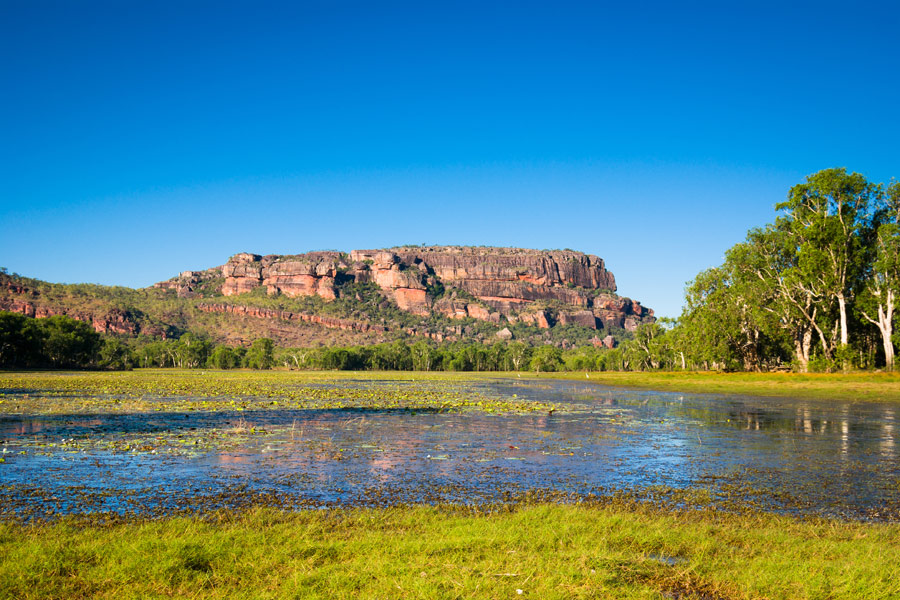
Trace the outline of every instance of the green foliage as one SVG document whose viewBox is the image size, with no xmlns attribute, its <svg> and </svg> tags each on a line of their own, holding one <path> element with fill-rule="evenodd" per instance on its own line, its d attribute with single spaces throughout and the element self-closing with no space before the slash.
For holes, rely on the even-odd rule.
<svg viewBox="0 0 900 600">
<path fill-rule="evenodd" d="M 844 169 L 828 169 L 807 177 L 805 183 L 792 187 L 787 200 L 776 207 L 782 213 L 772 225 L 749 231 L 746 240 L 727 251 L 724 264 L 699 274 L 687 287 L 685 311 L 672 335 L 672 349 L 687 367 L 726 370 L 754 370 L 792 367 L 801 371 L 873 366 L 878 355 L 887 367 L 892 368 L 894 348 L 892 329 L 895 297 L 900 285 L 900 189 L 893 184 L 885 195 L 882 187 Z M 882 341 L 881 349 L 876 348 L 879 336 Z"/>
<path fill-rule="evenodd" d="M 39 325 L 37 321 L 20 314 L 0 310 L 0 367 L 17 367 L 21 368 L 40 365 L 44 362 L 43 353 L 43 345 L 47 334 Z"/>
<path fill-rule="evenodd" d="M 233 369 L 241 366 L 242 358 L 234 349 L 224 345 L 215 346 L 214 350 L 210 353 L 207 365 L 212 368 L 223 369 Z"/>
<path fill-rule="evenodd" d="M 100 359 L 100 366 L 115 370 L 127 370 L 134 367 L 134 358 L 131 350 L 127 344 L 116 338 L 105 338 L 103 340 L 99 355 Z"/>
<path fill-rule="evenodd" d="M 244 366 L 253 369 L 271 369 L 275 365 L 274 356 L 274 341 L 268 338 L 261 338 L 254 341 L 247 353 L 244 359 Z"/>
<path fill-rule="evenodd" d="M 19 314 L 0 311 L 0 367 L 10 367 L 23 368 L 49 366 L 53 367 L 80 368 L 97 366 L 99 361 L 113 360 L 116 353 L 111 347 L 104 354 L 100 351 L 105 348 L 101 337 L 90 325 L 67 316 L 59 315 L 43 319 L 32 319 Z M 119 354 L 127 354 L 126 350 Z"/>
<path fill-rule="evenodd" d="M 530 366 L 531 370 L 538 372 L 551 372 L 559 370 L 563 367 L 562 354 L 560 349 L 553 346 L 545 345 L 537 348 L 532 355 Z"/>
<path fill-rule="evenodd" d="M 45 333 L 43 347 L 43 353 L 53 367 L 79 367 L 94 364 L 101 346 L 101 337 L 90 325 L 63 315 L 58 315 L 36 321 Z"/>
</svg>

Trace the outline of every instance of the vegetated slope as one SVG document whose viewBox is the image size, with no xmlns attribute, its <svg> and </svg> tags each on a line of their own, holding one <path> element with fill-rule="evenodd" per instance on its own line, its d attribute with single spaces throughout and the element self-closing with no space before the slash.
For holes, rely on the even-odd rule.
<svg viewBox="0 0 900 600">
<path fill-rule="evenodd" d="M 612 343 L 645 322 L 653 322 L 653 311 L 616 294 L 615 278 L 598 257 L 573 251 L 543 251 L 514 248 L 409 246 L 389 249 L 260 256 L 247 253 L 234 254 L 225 265 L 201 271 L 186 271 L 173 278 L 144 289 L 78 284 L 54 284 L 7 274 L 0 275 L 0 308 L 36 317 L 66 314 L 91 323 L 98 332 L 175 338 L 187 330 L 219 342 L 245 344 L 259 337 L 271 337 L 282 345 L 299 346 L 371 344 L 394 339 L 427 338 L 437 341 L 476 340 L 487 342 L 516 339 L 531 343 L 555 343 L 562 346 L 589 343 Z"/>
</svg>

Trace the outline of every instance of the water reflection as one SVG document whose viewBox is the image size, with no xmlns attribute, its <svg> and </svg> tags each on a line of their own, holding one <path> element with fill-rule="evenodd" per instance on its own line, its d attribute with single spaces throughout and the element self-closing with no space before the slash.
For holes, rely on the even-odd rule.
<svg viewBox="0 0 900 600">
<path fill-rule="evenodd" d="M 587 494 L 598 490 L 704 486 L 723 499 L 736 494 L 757 499 L 764 508 L 862 517 L 900 515 L 900 470 L 895 407 L 877 404 L 625 391 L 584 383 L 546 381 L 496 380 L 471 383 L 489 393 L 529 400 L 554 402 L 566 408 L 552 414 L 416 413 L 401 411 L 312 411 L 270 410 L 246 413 L 216 413 L 68 416 L 7 415 L 0 417 L 0 443 L 6 460 L 0 469 L 4 484 L 32 485 L 53 495 L 73 510 L 98 510 L 97 506 L 148 506 L 201 490 L 216 492 L 237 484 L 261 492 L 302 497 L 319 502 L 350 502 L 377 491 L 400 501 L 433 500 L 474 501 L 502 499 L 510 490 L 555 489 Z M 115 501 L 79 501 L 71 487 L 108 491 Z M 123 496 L 123 490 L 136 493 L 132 501 Z"/>
</svg>

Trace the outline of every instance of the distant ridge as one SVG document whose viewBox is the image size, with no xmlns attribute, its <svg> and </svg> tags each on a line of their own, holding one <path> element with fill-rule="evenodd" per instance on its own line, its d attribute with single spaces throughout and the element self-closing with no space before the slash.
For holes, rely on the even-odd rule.
<svg viewBox="0 0 900 600">
<path fill-rule="evenodd" d="M 570 337 L 600 339 L 599 330 L 620 335 L 654 319 L 653 311 L 630 299 L 616 295 L 616 280 L 601 258 L 572 250 L 544 250 L 473 246 L 400 246 L 384 249 L 309 252 L 289 255 L 234 254 L 224 265 L 199 271 L 187 271 L 143 290 L 100 286 L 52 284 L 5 275 L 0 290 L 0 308 L 38 317 L 64 313 L 91 322 L 98 331 L 128 335 L 147 334 L 165 337 L 189 330 L 223 342 L 246 343 L 250 336 L 266 335 L 284 344 L 370 343 L 408 336 L 445 340 L 472 338 L 484 341 L 513 338 L 571 343 Z M 562 328 L 569 332 L 563 339 L 556 332 Z"/>
</svg>

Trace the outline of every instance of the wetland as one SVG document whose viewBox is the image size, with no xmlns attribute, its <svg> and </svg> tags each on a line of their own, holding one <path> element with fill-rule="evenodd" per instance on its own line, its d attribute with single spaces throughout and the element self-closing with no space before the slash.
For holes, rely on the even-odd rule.
<svg viewBox="0 0 900 600">
<path fill-rule="evenodd" d="M 900 517 L 900 439 L 896 404 L 888 402 L 651 391 L 611 387 L 584 380 L 508 376 L 474 377 L 460 374 L 287 372 L 137 371 L 122 373 L 8 373 L 0 375 L 0 503 L 3 519 L 20 521 L 82 515 L 104 515 L 109 518 L 153 517 L 262 506 L 284 509 L 394 506 L 416 504 L 486 505 L 541 500 L 572 503 L 620 496 L 666 507 L 764 511 L 789 515 L 892 522 Z"/>
</svg>

